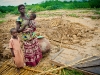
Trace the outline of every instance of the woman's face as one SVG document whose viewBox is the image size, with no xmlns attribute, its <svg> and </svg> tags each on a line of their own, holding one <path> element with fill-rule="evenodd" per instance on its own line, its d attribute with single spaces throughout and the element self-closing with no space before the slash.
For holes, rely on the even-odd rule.
<svg viewBox="0 0 100 75">
<path fill-rule="evenodd" d="M 25 7 L 23 6 L 21 6 L 19 10 L 20 13 L 25 13 Z"/>
</svg>

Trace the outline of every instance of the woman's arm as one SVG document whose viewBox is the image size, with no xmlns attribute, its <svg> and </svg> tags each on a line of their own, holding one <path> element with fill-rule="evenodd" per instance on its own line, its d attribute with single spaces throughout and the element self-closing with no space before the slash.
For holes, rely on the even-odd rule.
<svg viewBox="0 0 100 75">
<path fill-rule="evenodd" d="M 21 27 L 21 23 L 20 25 L 19 21 L 16 21 L 16 26 L 17 24 L 16 28 L 19 33 L 24 31 L 25 27 L 29 24 L 26 24 Z"/>
</svg>

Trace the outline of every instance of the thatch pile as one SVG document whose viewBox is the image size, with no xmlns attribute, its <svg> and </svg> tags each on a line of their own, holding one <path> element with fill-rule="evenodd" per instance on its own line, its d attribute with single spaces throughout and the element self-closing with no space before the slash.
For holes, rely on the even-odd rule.
<svg viewBox="0 0 100 75">
<path fill-rule="evenodd" d="M 92 29 L 86 26 L 79 23 L 69 22 L 71 21 L 66 20 L 66 18 L 60 17 L 56 18 L 48 19 L 42 19 L 38 21 L 38 24 L 37 33 L 41 33 L 40 34 L 45 36 L 50 40 L 52 44 L 57 45 L 61 44 L 62 41 L 62 47 L 66 47 L 66 45 L 70 45 L 77 44 L 77 43 L 81 45 L 85 45 L 87 41 L 88 42 L 91 41 L 93 37 L 95 30 L 95 28 Z"/>
</svg>

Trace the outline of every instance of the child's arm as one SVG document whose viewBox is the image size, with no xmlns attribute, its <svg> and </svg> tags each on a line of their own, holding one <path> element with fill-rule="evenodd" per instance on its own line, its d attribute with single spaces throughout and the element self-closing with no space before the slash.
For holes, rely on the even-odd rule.
<svg viewBox="0 0 100 75">
<path fill-rule="evenodd" d="M 13 49 L 13 40 L 10 40 L 9 43 L 9 47 L 11 51 L 12 57 L 15 57 Z"/>
<path fill-rule="evenodd" d="M 30 28 L 28 28 L 23 31 L 24 32 L 28 32 L 32 29 Z"/>
<path fill-rule="evenodd" d="M 13 50 L 13 48 L 10 48 L 12 56 L 13 57 L 15 57 Z"/>
<path fill-rule="evenodd" d="M 32 21 L 31 22 L 33 30 L 34 32 L 36 29 L 36 22 L 34 20 Z"/>
<path fill-rule="evenodd" d="M 33 27 L 36 28 L 36 23 L 37 22 L 33 21 Z"/>
</svg>

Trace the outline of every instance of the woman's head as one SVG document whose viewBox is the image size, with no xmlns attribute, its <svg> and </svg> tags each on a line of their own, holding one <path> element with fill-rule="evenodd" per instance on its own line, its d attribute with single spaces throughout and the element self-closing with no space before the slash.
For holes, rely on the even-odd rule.
<svg viewBox="0 0 100 75">
<path fill-rule="evenodd" d="M 11 35 L 15 37 L 17 37 L 17 32 L 16 28 L 11 28 L 10 31 Z"/>
<path fill-rule="evenodd" d="M 25 6 L 22 4 L 18 6 L 18 11 L 21 13 L 25 13 Z"/>
</svg>

